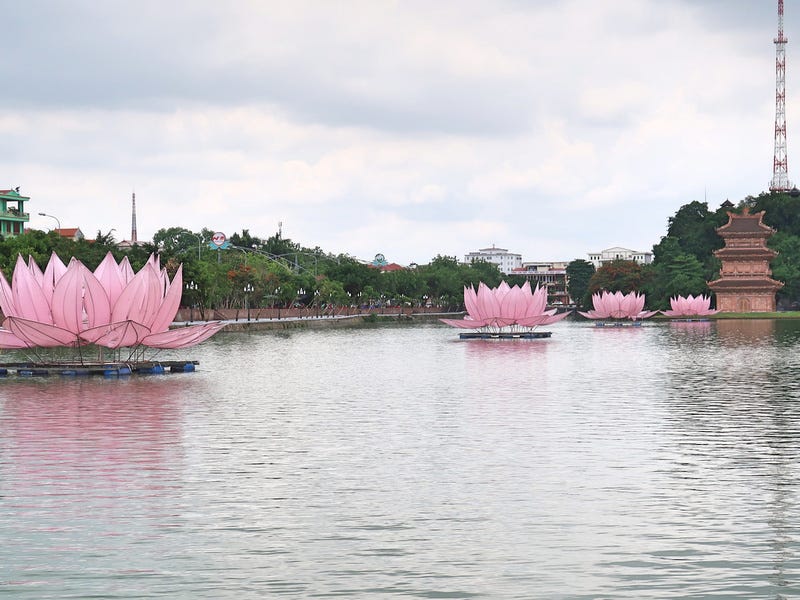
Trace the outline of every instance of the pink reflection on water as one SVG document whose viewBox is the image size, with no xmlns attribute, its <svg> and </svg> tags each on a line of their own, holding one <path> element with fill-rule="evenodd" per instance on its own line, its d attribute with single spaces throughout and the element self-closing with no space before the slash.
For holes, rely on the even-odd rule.
<svg viewBox="0 0 800 600">
<path fill-rule="evenodd" d="M 128 379 L 81 379 L 34 381 L 3 381 L 0 421 L 3 439 L 0 445 L 10 457 L 9 466 L 16 471 L 14 477 L 30 485 L 55 483 L 85 478 L 86 486 L 93 487 L 102 482 L 113 483 L 120 473 L 137 471 L 137 476 L 166 468 L 179 451 L 181 434 L 181 413 L 178 398 L 184 394 L 187 377 L 166 376 L 162 377 L 136 377 Z"/>
<path fill-rule="evenodd" d="M 473 356 L 492 356 L 513 355 L 520 357 L 544 354 L 550 341 L 549 339 L 474 339 L 456 342 L 465 345 L 468 355 Z"/>
</svg>

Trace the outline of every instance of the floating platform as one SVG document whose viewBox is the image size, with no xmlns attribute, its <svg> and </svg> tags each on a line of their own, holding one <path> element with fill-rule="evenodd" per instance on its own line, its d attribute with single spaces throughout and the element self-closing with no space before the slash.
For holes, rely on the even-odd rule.
<svg viewBox="0 0 800 600">
<path fill-rule="evenodd" d="M 552 332 L 523 332 L 515 333 L 509 332 L 495 333 L 473 332 L 459 333 L 460 339 L 534 339 L 549 338 L 552 336 Z"/>
<path fill-rule="evenodd" d="M 628 323 L 624 322 L 596 322 L 594 327 L 601 328 L 612 328 L 635 327 L 642 327 L 642 321 L 636 321 Z"/>
<path fill-rule="evenodd" d="M 701 317 L 696 318 L 674 318 L 670 319 L 670 322 L 686 323 L 703 322 L 710 322 L 712 319 Z"/>
<path fill-rule="evenodd" d="M 46 377 L 50 376 L 73 377 L 82 377 L 95 376 L 114 377 L 136 375 L 153 375 L 180 372 L 194 372 L 199 361 L 191 360 L 187 361 L 144 361 L 132 363 L 116 363 L 118 362 L 73 364 L 63 363 L 0 363 L 0 378 L 15 374 L 20 377 Z"/>
</svg>

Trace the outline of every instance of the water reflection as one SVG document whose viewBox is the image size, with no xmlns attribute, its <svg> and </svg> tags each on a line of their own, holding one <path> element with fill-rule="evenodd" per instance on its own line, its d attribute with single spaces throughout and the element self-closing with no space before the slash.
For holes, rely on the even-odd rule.
<svg viewBox="0 0 800 600">
<path fill-rule="evenodd" d="M 181 491 L 174 473 L 180 470 L 183 460 L 180 398 L 195 384 L 186 375 L 121 379 L 94 378 L 23 380 L 3 380 L 0 399 L 0 498 L 0 535 L 5 541 L 0 560 L 15 575 L 13 583 L 34 597 L 53 597 L 69 589 L 80 589 L 87 574 L 82 565 L 92 565 L 92 570 L 101 569 L 109 575 L 122 574 L 138 567 L 141 572 L 154 572 L 154 562 L 136 557 L 122 558 L 129 547 L 164 535 L 176 522 L 175 502 Z M 48 557 L 42 564 L 35 557 Z"/>
<path fill-rule="evenodd" d="M 63 471 L 73 468 L 76 473 L 84 472 L 93 463 L 102 463 L 106 471 L 132 468 L 157 469 L 170 460 L 180 436 L 180 410 L 176 398 L 185 392 L 176 390 L 177 380 L 169 377 L 137 378 L 126 379 L 57 379 L 4 382 L 2 403 L 3 449 L 14 457 L 13 465 L 30 476 L 54 466 Z"/>
<path fill-rule="evenodd" d="M 799 324 L 775 323 L 773 331 L 732 323 L 650 323 L 638 328 L 597 328 L 578 322 L 554 325 L 552 338 L 540 340 L 457 340 L 451 329 L 424 327 L 293 333 L 288 337 L 231 334 L 197 348 L 202 369 L 195 374 L 125 380 L 0 381 L 0 537 L 0 580 L 16 598 L 110 597 L 255 598 L 273 595 L 294 598 L 324 597 L 645 598 L 774 598 L 796 596 L 800 567 L 800 386 Z"/>
<path fill-rule="evenodd" d="M 774 343 L 775 337 L 776 321 L 771 319 L 730 319 L 732 320 L 722 319 L 715 322 L 719 342 L 725 346 L 758 345 L 768 345 Z"/>
<path fill-rule="evenodd" d="M 775 320 L 716 320 L 706 340 L 685 345 L 686 336 L 672 328 L 667 375 L 664 439 L 659 453 L 667 468 L 662 472 L 667 478 L 662 491 L 664 512 L 659 522 L 665 533 L 673 523 L 682 523 L 682 531 L 672 530 L 665 538 L 700 564 L 711 566 L 703 575 L 747 588 L 737 557 L 748 547 L 761 544 L 765 549 L 749 568 L 770 581 L 775 596 L 793 591 L 785 575 L 788 562 L 794 570 L 798 564 L 788 549 L 797 545 L 796 530 L 792 525 L 799 512 L 794 498 L 798 481 L 797 461 L 800 457 L 800 413 L 796 401 L 800 388 L 795 380 L 793 360 L 788 360 L 778 341 Z M 736 515 L 734 524 L 729 522 L 730 515 Z"/>
<path fill-rule="evenodd" d="M 456 343 L 463 344 L 467 351 L 467 354 L 480 359 L 488 358 L 493 356 L 522 357 L 544 354 L 551 340 L 547 338 L 540 339 L 481 339 L 459 340 Z"/>
</svg>

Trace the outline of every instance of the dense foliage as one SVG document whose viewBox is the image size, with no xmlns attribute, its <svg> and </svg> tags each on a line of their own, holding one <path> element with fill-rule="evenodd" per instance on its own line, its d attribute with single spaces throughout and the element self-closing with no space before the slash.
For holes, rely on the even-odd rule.
<svg viewBox="0 0 800 600">
<path fill-rule="evenodd" d="M 714 210 L 709 210 L 707 203 L 694 201 L 682 206 L 668 222 L 667 234 L 653 248 L 654 262 L 644 268 L 645 278 L 642 290 L 647 293 L 649 307 L 662 309 L 668 307 L 670 297 L 711 293 L 706 283 L 719 277 L 720 262 L 713 253 L 725 244 L 715 230 L 728 222 L 728 212 L 740 214 L 746 206 L 752 213 L 764 211 L 763 222 L 777 230 L 768 241 L 768 246 L 779 253 L 772 265 L 774 278 L 786 284 L 777 294 L 778 305 L 784 307 L 795 305 L 800 301 L 800 194 L 764 193 L 756 197 L 747 197 L 735 205 L 727 201 Z"/>
<path fill-rule="evenodd" d="M 109 250 L 118 261 L 126 255 L 136 271 L 142 267 L 151 253 L 158 252 L 167 268 L 174 271 L 180 263 L 184 265 L 184 302 L 200 309 L 251 306 L 316 306 L 327 304 L 362 306 L 431 305 L 454 310 L 463 308 L 463 286 L 476 285 L 481 281 L 494 288 L 505 278 L 511 285 L 525 282 L 520 278 L 503 276 L 496 265 L 479 261 L 466 265 L 449 256 L 436 256 L 427 264 L 412 268 L 385 272 L 345 254 L 334 255 L 319 248 L 305 248 L 278 233 L 265 239 L 253 235 L 246 229 L 229 237 L 230 247 L 220 251 L 209 245 L 213 232 L 207 228 L 197 233 L 179 226 L 158 230 L 152 241 L 121 250 L 111 234 L 98 231 L 95 239 L 75 241 L 36 230 L 0 241 L 0 271 L 11 274 L 18 256 L 30 257 L 43 266 L 53 251 L 63 258 L 74 256 L 93 270 Z M 727 201 L 715 210 L 710 210 L 706 202 L 693 201 L 683 206 L 668 221 L 666 234 L 653 248 L 653 263 L 643 266 L 627 261 L 614 261 L 596 270 L 590 262 L 578 258 L 567 265 L 570 295 L 579 306 L 591 306 L 591 294 L 598 291 L 645 292 L 651 309 L 667 309 L 671 296 L 709 294 L 707 282 L 717 278 L 720 264 L 713 252 L 724 245 L 716 229 L 728 222 L 728 212 L 740 213 L 747 206 L 752 212 L 765 211 L 764 222 L 778 231 L 767 244 L 779 253 L 772 265 L 774 278 L 786 284 L 778 293 L 779 307 L 800 306 L 800 194 L 764 193 L 756 197 L 749 196 L 735 205 Z"/>
<path fill-rule="evenodd" d="M 594 265 L 588 261 L 581 259 L 575 259 L 568 264 L 566 268 L 566 272 L 568 283 L 568 292 L 574 303 L 581 308 L 587 308 L 591 307 L 591 302 L 590 283 L 595 271 Z"/>
<path fill-rule="evenodd" d="M 306 248 L 277 234 L 265 239 L 251 235 L 246 229 L 229 237 L 230 246 L 222 251 L 209 245 L 213 231 L 205 229 L 198 233 L 177 226 L 158 230 L 151 242 L 120 250 L 111 234 L 97 233 L 96 239 L 75 241 L 61 237 L 55 233 L 29 230 L 23 235 L 0 241 L 0 270 L 7 275 L 12 272 L 18 256 L 31 257 L 40 265 L 45 265 L 52 251 L 65 259 L 75 257 L 93 270 L 109 251 L 119 260 L 126 255 L 136 271 L 144 265 L 151 253 L 158 252 L 162 263 L 172 273 L 183 263 L 184 303 L 198 308 L 201 313 L 210 308 L 335 305 L 362 306 L 432 305 L 447 310 L 462 310 L 464 285 L 477 285 L 480 281 L 496 287 L 504 277 L 495 264 L 479 261 L 469 265 L 461 264 L 455 257 L 437 256 L 428 264 L 409 269 L 384 272 L 345 254 L 333 255 L 318 248 Z"/>
</svg>

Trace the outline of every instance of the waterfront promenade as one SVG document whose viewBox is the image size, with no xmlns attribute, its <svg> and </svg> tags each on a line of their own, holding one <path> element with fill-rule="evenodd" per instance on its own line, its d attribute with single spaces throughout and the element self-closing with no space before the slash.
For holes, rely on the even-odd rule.
<svg viewBox="0 0 800 600">
<path fill-rule="evenodd" d="M 338 306 L 323 309 L 307 308 L 274 308 L 240 309 L 207 310 L 202 312 L 196 309 L 181 308 L 176 315 L 173 327 L 186 326 L 213 320 L 224 321 L 226 325 L 223 331 L 341 327 L 350 327 L 362 325 L 372 319 L 393 320 L 400 322 L 416 322 L 434 321 L 440 318 L 451 318 L 464 312 L 450 312 L 440 307 L 389 307 L 363 308 Z"/>
</svg>

